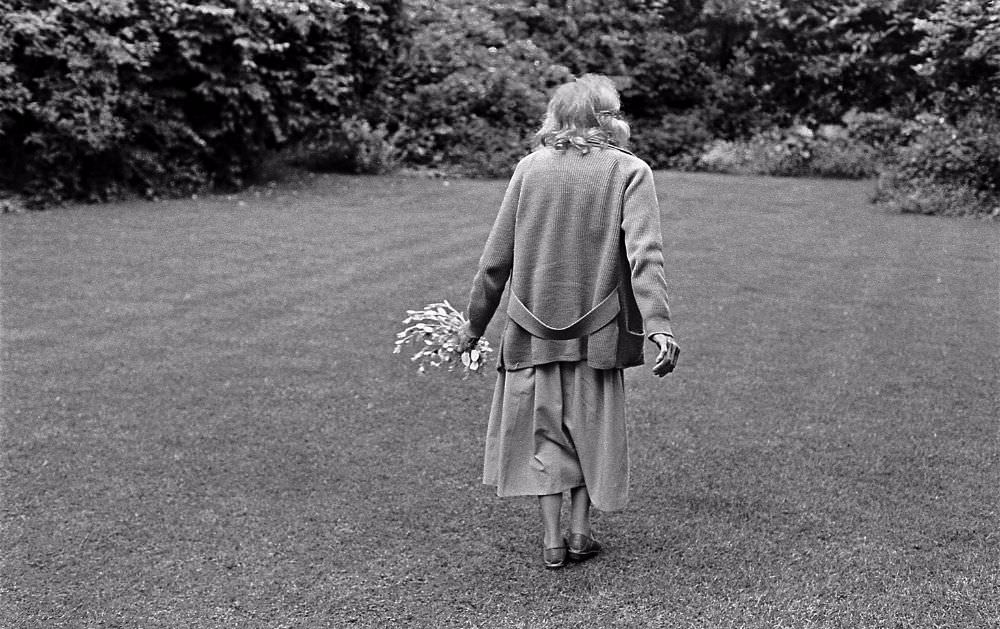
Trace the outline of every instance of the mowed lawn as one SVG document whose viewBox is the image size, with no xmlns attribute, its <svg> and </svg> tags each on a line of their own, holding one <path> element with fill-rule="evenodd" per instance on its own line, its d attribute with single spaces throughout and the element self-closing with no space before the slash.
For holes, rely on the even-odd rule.
<svg viewBox="0 0 1000 629">
<path fill-rule="evenodd" d="M 998 316 L 1000 224 L 892 214 L 867 204 L 872 183 L 658 173 L 671 300 L 682 353 L 677 373 L 659 381 L 645 367 L 627 371 L 632 451 L 632 499 L 626 512 L 595 515 L 595 529 L 607 552 L 591 562 L 550 573 L 541 568 L 535 499 L 500 499 L 480 483 L 481 456 L 493 375 L 463 381 L 458 373 L 419 374 L 406 357 L 390 353 L 405 310 L 447 297 L 460 308 L 506 182 L 329 176 L 227 197 L 78 207 L 2 217 L 2 457 L 0 461 L 0 626 L 16 628 L 97 627 L 705 627 L 1000 627 L 1000 330 Z M 496 342 L 502 316 L 487 337 Z"/>
</svg>

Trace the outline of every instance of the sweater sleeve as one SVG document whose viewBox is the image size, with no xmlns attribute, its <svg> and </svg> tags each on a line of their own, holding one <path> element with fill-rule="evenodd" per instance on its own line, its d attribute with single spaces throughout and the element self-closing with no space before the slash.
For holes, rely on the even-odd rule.
<svg viewBox="0 0 1000 629">
<path fill-rule="evenodd" d="M 622 226 L 635 299 L 641 313 L 647 339 L 658 333 L 672 335 L 665 277 L 659 207 L 651 171 L 647 165 L 643 164 L 626 185 L 623 203 Z"/>
<path fill-rule="evenodd" d="M 477 273 L 474 277 L 467 310 L 469 317 L 469 331 L 473 336 L 482 337 L 501 300 L 504 289 L 512 269 L 514 249 L 514 233 L 516 214 L 521 188 L 521 176 L 520 169 L 516 169 L 508 187 L 479 262 Z"/>
</svg>

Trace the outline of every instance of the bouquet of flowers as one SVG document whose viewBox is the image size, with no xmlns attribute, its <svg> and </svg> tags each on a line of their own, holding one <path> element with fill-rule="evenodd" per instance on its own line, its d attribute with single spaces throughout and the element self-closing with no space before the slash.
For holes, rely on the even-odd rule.
<svg viewBox="0 0 1000 629">
<path fill-rule="evenodd" d="M 418 364 L 418 371 L 425 374 L 427 365 L 433 367 L 446 367 L 451 372 L 461 364 L 467 378 L 470 373 L 483 373 L 482 367 L 487 357 L 493 350 L 485 339 L 480 339 L 470 351 L 458 353 L 457 334 L 467 322 L 466 317 L 446 300 L 439 303 L 432 303 L 419 310 L 407 310 L 407 317 L 402 321 L 407 327 L 397 334 L 393 353 L 400 353 L 404 345 L 413 344 L 417 346 L 417 350 L 410 359 Z"/>
</svg>

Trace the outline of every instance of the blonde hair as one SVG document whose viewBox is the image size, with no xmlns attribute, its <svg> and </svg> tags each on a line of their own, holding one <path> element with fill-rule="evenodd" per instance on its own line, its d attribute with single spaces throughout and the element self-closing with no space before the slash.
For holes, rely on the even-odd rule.
<svg viewBox="0 0 1000 629">
<path fill-rule="evenodd" d="M 535 135 L 535 143 L 540 146 L 552 146 L 563 151 L 572 147 L 586 154 L 593 146 L 611 146 L 624 147 L 630 136 L 630 127 L 621 117 L 619 93 L 610 78 L 602 75 L 585 74 L 574 81 L 564 84 L 557 88 L 550 99 L 541 127 Z"/>
</svg>

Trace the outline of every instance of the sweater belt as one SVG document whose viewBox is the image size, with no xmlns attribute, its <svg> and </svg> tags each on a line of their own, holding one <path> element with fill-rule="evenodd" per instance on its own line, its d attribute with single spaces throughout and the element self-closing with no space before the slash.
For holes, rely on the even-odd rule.
<svg viewBox="0 0 1000 629">
<path fill-rule="evenodd" d="M 512 291 L 507 310 L 509 318 L 533 336 L 547 340 L 568 340 L 588 336 L 600 329 L 615 319 L 620 310 L 620 305 L 618 297 L 618 287 L 613 291 L 591 310 L 568 326 L 559 328 L 553 327 L 542 321 L 529 310 Z"/>
</svg>

